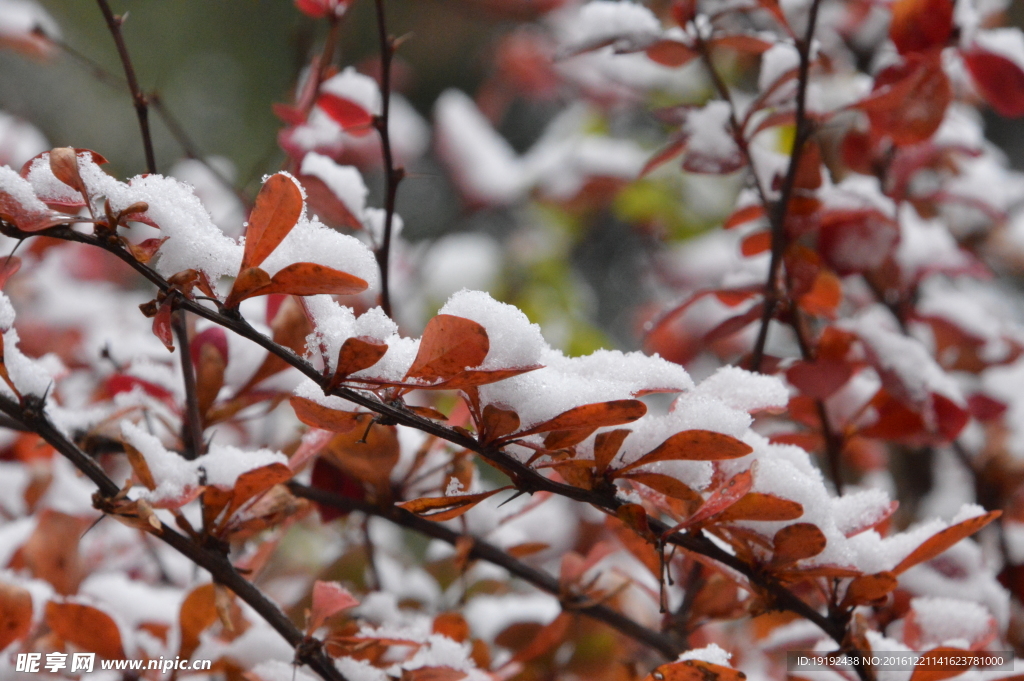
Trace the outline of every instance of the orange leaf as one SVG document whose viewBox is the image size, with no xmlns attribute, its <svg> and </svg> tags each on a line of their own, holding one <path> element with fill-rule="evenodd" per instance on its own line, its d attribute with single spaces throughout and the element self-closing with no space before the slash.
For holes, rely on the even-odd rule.
<svg viewBox="0 0 1024 681">
<path fill-rule="evenodd" d="M 258 267 L 282 241 L 297 223 L 303 211 L 303 201 L 301 190 L 292 178 L 282 173 L 277 173 L 269 178 L 264 184 L 256 198 L 255 205 L 250 215 L 245 237 L 245 246 L 240 272 L 252 267 Z"/>
<path fill-rule="evenodd" d="M 462 615 L 458 612 L 453 611 L 438 614 L 435 618 L 432 627 L 433 633 L 440 634 L 457 642 L 464 642 L 470 639 L 471 632 L 468 624 Z"/>
<path fill-rule="evenodd" d="M 274 463 L 242 473 L 238 477 L 232 490 L 232 499 L 224 516 L 225 519 L 229 518 L 244 504 L 251 499 L 269 490 L 275 485 L 285 482 L 292 477 L 293 471 L 286 465 L 279 463 Z"/>
<path fill-rule="evenodd" d="M 952 96 L 951 85 L 942 67 L 940 55 L 936 53 L 925 56 L 909 55 L 904 63 L 888 67 L 876 75 L 874 92 L 857 106 L 867 113 L 874 131 L 890 136 L 897 145 L 917 144 L 931 137 L 944 119 L 944 115 Z"/>
<path fill-rule="evenodd" d="M 468 672 L 448 666 L 425 666 L 410 670 L 403 670 L 399 681 L 460 681 L 468 676 Z"/>
<path fill-rule="evenodd" d="M 715 519 L 718 523 L 722 522 L 744 520 L 767 521 L 785 521 L 797 519 L 803 515 L 803 506 L 797 502 L 769 494 L 750 492 L 741 498 L 722 513 Z"/>
<path fill-rule="evenodd" d="M 171 324 L 171 305 L 161 305 L 153 319 L 152 331 L 170 352 L 174 350 L 173 336 Z"/>
<path fill-rule="evenodd" d="M 762 218 L 765 214 L 765 210 L 763 206 L 759 204 L 744 207 L 737 210 L 725 221 L 723 228 L 728 230 L 751 221 Z"/>
<path fill-rule="evenodd" d="M 773 551 L 772 564 L 776 566 L 788 565 L 797 561 L 818 555 L 826 548 L 827 539 L 819 528 L 811 523 L 797 523 L 781 528 L 775 535 L 773 539 Z"/>
<path fill-rule="evenodd" d="M 337 295 L 352 295 L 360 293 L 369 287 L 366 281 L 351 274 L 318 264 L 306 262 L 301 262 L 288 265 L 275 274 L 264 288 L 248 295 L 264 295 L 279 293 L 303 296 L 322 294 Z"/>
<path fill-rule="evenodd" d="M 842 299 L 842 285 L 837 276 L 828 270 L 820 270 L 810 290 L 799 299 L 799 306 L 807 313 L 831 318 L 835 316 L 836 310 Z"/>
<path fill-rule="evenodd" d="M 641 466 L 660 461 L 677 460 L 708 461 L 739 458 L 753 452 L 751 447 L 731 436 L 707 430 L 687 430 L 672 435 L 655 449 L 615 472 L 617 476 Z"/>
<path fill-rule="evenodd" d="M 743 681 L 747 678 L 744 673 L 728 667 L 699 660 L 687 660 L 666 664 L 658 667 L 647 676 L 643 681 Z"/>
<path fill-rule="evenodd" d="M 631 529 L 646 540 L 653 543 L 656 542 L 656 538 L 649 526 L 647 514 L 644 508 L 640 504 L 628 503 L 621 506 L 616 509 L 616 514 L 619 519 Z"/>
<path fill-rule="evenodd" d="M 896 0 L 892 5 L 892 19 L 890 25 L 890 36 L 901 55 L 910 52 L 922 52 L 934 47 L 943 47 L 948 42 L 953 30 L 953 0 Z"/>
<path fill-rule="evenodd" d="M 328 582 L 317 580 L 314 584 L 312 595 L 312 601 L 306 633 L 311 634 L 321 627 L 328 618 L 346 609 L 359 605 L 359 601 L 346 589 L 336 582 Z"/>
<path fill-rule="evenodd" d="M 329 93 L 321 93 L 317 100 L 317 105 L 345 130 L 350 132 L 354 130 L 365 129 L 368 133 L 369 127 L 373 120 L 373 116 L 363 107 L 348 99 Z"/>
<path fill-rule="evenodd" d="M 659 64 L 670 67 L 679 67 L 687 64 L 699 54 L 683 43 L 675 40 L 666 39 L 657 41 L 644 50 L 648 58 Z"/>
<path fill-rule="evenodd" d="M 520 418 L 514 410 L 501 408 L 488 404 L 483 408 L 482 421 L 479 425 L 482 443 L 489 443 L 505 435 L 515 432 L 520 426 Z"/>
<path fill-rule="evenodd" d="M 497 493 L 511 488 L 511 486 L 507 486 L 482 493 L 418 499 L 399 503 L 395 505 L 420 516 L 431 520 L 440 521 L 449 520 L 460 516 L 476 505 Z"/>
<path fill-rule="evenodd" d="M 683 482 L 671 476 L 657 473 L 635 472 L 621 477 L 644 485 L 662 494 L 682 501 L 699 503 L 703 501 L 702 497 Z"/>
<path fill-rule="evenodd" d="M 0 650 L 4 649 L 14 641 L 25 637 L 31 629 L 33 608 L 31 594 L 25 589 L 15 585 L 0 581 Z"/>
<path fill-rule="evenodd" d="M 344 377 L 370 367 L 377 363 L 387 351 L 388 346 L 371 338 L 349 337 L 343 344 L 340 350 L 336 369 L 332 383 Z"/>
<path fill-rule="evenodd" d="M 46 623 L 57 635 L 86 651 L 94 652 L 106 659 L 124 659 L 125 655 L 123 650 L 120 632 L 115 622 L 109 615 L 94 607 L 82 604 L 50 601 L 46 606 L 45 615 Z"/>
<path fill-rule="evenodd" d="M 178 655 L 187 660 L 200 645 L 200 634 L 214 623 L 218 617 L 214 595 L 215 586 L 212 582 L 197 587 L 190 592 L 181 605 L 179 617 L 179 628 L 181 635 L 181 641 Z"/>
<path fill-rule="evenodd" d="M 146 460 L 141 453 L 127 442 L 121 442 L 127 458 L 132 469 L 139 481 L 149 490 L 155 490 L 157 485 Z"/>
<path fill-rule="evenodd" d="M 75 149 L 68 147 L 52 149 L 49 153 L 48 158 L 51 171 L 58 180 L 85 195 L 85 187 L 80 176 L 77 155 Z"/>
<path fill-rule="evenodd" d="M 746 34 L 732 34 L 713 38 L 710 42 L 713 47 L 725 47 L 733 49 L 740 52 L 758 55 L 766 51 L 772 47 L 773 43 L 755 36 Z"/>
<path fill-rule="evenodd" d="M 532 434 L 560 430 L 570 430 L 619 425 L 632 422 L 643 416 L 647 410 L 646 405 L 638 400 L 619 400 L 587 404 L 572 408 L 547 421 L 517 433 L 516 438 Z"/>
<path fill-rule="evenodd" d="M 428 322 L 421 339 L 417 355 L 406 375 L 407 378 L 416 378 L 430 381 L 454 377 L 468 368 L 473 368 L 482 364 L 489 350 L 489 340 L 485 329 L 480 324 L 464 318 L 450 315 L 437 315 Z"/>
<path fill-rule="evenodd" d="M 236 307 L 242 300 L 259 294 L 258 292 L 269 285 L 271 281 L 270 277 L 265 271 L 258 267 L 242 268 L 234 281 L 231 290 L 225 302 L 226 306 L 230 308 Z"/>
<path fill-rule="evenodd" d="M 741 245 L 741 252 L 743 256 L 750 257 L 767 251 L 771 248 L 772 240 L 772 235 L 770 231 L 757 231 L 743 238 Z"/>
<path fill-rule="evenodd" d="M 597 475 L 603 475 L 605 471 L 618 452 L 624 440 L 632 431 L 628 429 L 618 429 L 598 434 L 595 439 L 594 450 Z"/>
<path fill-rule="evenodd" d="M 925 541 L 900 562 L 891 572 L 898 575 L 917 564 L 930 560 L 939 555 L 963 539 L 977 532 L 1001 515 L 1001 511 L 995 510 L 979 516 L 974 517 L 942 530 Z"/>
<path fill-rule="evenodd" d="M 842 608 L 847 608 L 852 606 L 867 605 L 878 601 L 886 596 L 898 586 L 898 580 L 892 572 L 884 571 L 879 573 L 863 575 L 852 580 L 848 586 L 842 602 Z"/>
<path fill-rule="evenodd" d="M 395 427 L 374 423 L 371 414 L 356 414 L 357 425 L 353 429 L 337 434 L 325 448 L 323 455 L 348 475 L 382 489 L 387 489 L 391 472 L 399 458 L 399 447 L 397 433 Z"/>
<path fill-rule="evenodd" d="M 22 546 L 19 553 L 25 567 L 29 568 L 34 577 L 49 582 L 58 594 L 67 595 L 76 593 L 82 580 L 87 574 L 85 566 L 79 551 L 80 538 L 90 524 L 88 520 L 50 509 L 45 509 L 38 513 L 35 529 Z"/>
<path fill-rule="evenodd" d="M 543 446 L 547 449 L 552 450 L 571 447 L 581 442 L 591 435 L 596 429 L 596 427 L 570 430 L 558 430 L 549 432 L 545 437 Z"/>
<path fill-rule="evenodd" d="M 551 546 L 543 542 L 525 542 L 510 547 L 504 550 L 514 558 L 521 558 L 547 550 Z"/>
</svg>

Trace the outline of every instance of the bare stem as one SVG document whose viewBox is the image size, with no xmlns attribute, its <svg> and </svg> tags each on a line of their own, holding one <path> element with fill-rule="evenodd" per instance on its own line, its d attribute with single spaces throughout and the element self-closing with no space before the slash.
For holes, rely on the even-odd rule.
<svg viewBox="0 0 1024 681">
<path fill-rule="evenodd" d="M 395 40 L 388 34 L 384 4 L 384 0 L 375 0 L 376 13 L 381 56 L 380 92 L 381 96 L 381 114 L 374 119 L 374 125 L 380 136 L 385 176 L 385 216 L 382 239 L 375 252 L 381 275 L 381 306 L 386 315 L 391 316 L 391 304 L 389 286 L 389 268 L 390 252 L 398 186 L 404 177 L 404 168 L 395 168 L 389 129 L 392 60 L 395 52 Z"/>
<path fill-rule="evenodd" d="M 355 511 L 386 519 L 395 524 L 455 546 L 462 535 L 440 524 L 420 517 L 410 512 L 392 505 L 380 506 L 346 497 L 324 490 L 293 482 L 287 484 L 294 495 L 348 512 Z M 568 597 L 563 600 L 563 608 L 605 623 L 625 635 L 663 654 L 667 659 L 674 660 L 683 650 L 672 637 L 646 628 L 603 604 L 586 604 L 584 597 Z M 470 558 L 483 560 L 499 566 L 541 590 L 561 598 L 565 595 L 560 590 L 557 579 L 518 560 L 500 548 L 473 536 L 473 543 L 469 553 Z"/>
<path fill-rule="evenodd" d="M 143 142 L 147 168 L 147 172 L 152 173 L 157 172 L 152 139 L 149 125 L 147 100 L 139 86 L 131 59 L 124 41 L 121 29 L 123 17 L 115 16 L 106 0 L 97 0 L 116 45 L 119 56 L 125 71 L 128 86 L 131 93 L 139 124 Z"/>
<path fill-rule="evenodd" d="M 185 459 L 194 460 L 204 453 L 202 418 L 199 412 L 196 377 L 191 356 L 187 327 L 186 312 L 181 309 L 177 309 L 172 313 L 171 326 L 176 338 L 179 348 L 185 392 L 185 410 L 182 429 L 182 438 L 184 446 L 183 455 Z"/>
<path fill-rule="evenodd" d="M 812 0 L 809 11 L 805 36 L 797 45 L 799 61 L 795 119 L 795 135 L 787 172 L 782 184 L 779 199 L 769 212 L 771 227 L 771 256 L 765 288 L 764 306 L 757 338 L 751 356 L 750 367 L 755 371 L 760 371 L 763 360 L 770 322 L 784 293 L 780 289 L 780 273 L 787 244 L 787 238 L 785 229 L 789 206 L 794 190 L 804 146 L 813 132 L 805 110 L 811 60 L 811 53 L 821 0 Z"/>
<path fill-rule="evenodd" d="M 291 621 L 287 616 L 258 589 L 237 572 L 225 553 L 200 545 L 161 523 L 160 528 L 150 532 L 197 565 L 209 571 L 215 582 L 228 588 L 260 614 L 296 651 L 297 661 L 308 665 L 327 681 L 347 681 L 319 645 L 310 645 L 309 640 Z M 25 425 L 52 446 L 96 484 L 103 501 L 113 500 L 122 491 L 95 461 L 62 434 L 46 416 L 42 400 L 35 397 L 25 397 L 21 404 L 0 395 L 0 412 Z"/>
</svg>

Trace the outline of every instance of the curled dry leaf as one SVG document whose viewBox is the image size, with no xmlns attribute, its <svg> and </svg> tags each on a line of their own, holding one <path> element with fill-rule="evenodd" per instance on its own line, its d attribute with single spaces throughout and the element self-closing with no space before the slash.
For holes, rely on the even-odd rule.
<svg viewBox="0 0 1024 681">
<path fill-rule="evenodd" d="M 437 521 L 449 520 L 460 516 L 479 503 L 502 491 L 509 490 L 512 486 L 507 486 L 481 493 L 430 498 L 424 498 L 398 503 L 397 506 L 422 517 Z"/>
</svg>

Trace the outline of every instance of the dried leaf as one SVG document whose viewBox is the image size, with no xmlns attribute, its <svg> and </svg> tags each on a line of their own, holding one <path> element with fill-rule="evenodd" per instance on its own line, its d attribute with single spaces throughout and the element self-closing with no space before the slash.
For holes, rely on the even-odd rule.
<svg viewBox="0 0 1024 681">
<path fill-rule="evenodd" d="M 115 622 L 109 615 L 94 607 L 76 603 L 49 601 L 46 606 L 45 619 L 48 626 L 63 639 L 86 651 L 94 652 L 106 659 L 125 659 L 125 654 L 122 645 L 120 632 Z"/>
<path fill-rule="evenodd" d="M 896 576 L 917 564 L 930 560 L 941 554 L 961 540 L 974 534 L 1000 516 L 1002 512 L 996 510 L 963 521 L 941 531 L 926 540 L 898 564 L 892 571 Z"/>
<path fill-rule="evenodd" d="M 568 410 L 549 420 L 515 434 L 516 438 L 533 434 L 553 431 L 583 429 L 619 425 L 632 422 L 643 416 L 647 410 L 646 405 L 638 400 L 616 400 L 582 405 Z"/>
<path fill-rule="evenodd" d="M 396 505 L 419 516 L 436 521 L 446 521 L 460 516 L 479 503 L 500 492 L 511 488 L 511 486 L 506 486 L 497 489 L 481 493 L 430 498 L 424 498 L 401 502 Z"/>
<path fill-rule="evenodd" d="M 486 331 L 479 323 L 463 318 L 450 315 L 437 315 L 428 322 L 421 339 L 417 355 L 405 378 L 414 378 L 429 381 L 454 377 L 468 368 L 473 368 L 482 364 L 489 350 L 490 345 Z"/>
<path fill-rule="evenodd" d="M 336 410 L 324 406 L 305 398 L 294 396 L 289 399 L 290 404 L 295 412 L 297 418 L 303 423 L 312 427 L 339 433 L 347 432 L 359 425 L 361 419 L 365 414 Z"/>
<path fill-rule="evenodd" d="M 283 173 L 278 173 L 270 177 L 264 184 L 256 198 L 246 231 L 245 246 L 240 273 L 250 268 L 257 267 L 272 253 L 297 223 L 303 211 L 303 200 L 301 191 L 293 178 Z"/>
<path fill-rule="evenodd" d="M 122 445 L 130 465 L 137 478 L 148 490 L 155 490 L 157 486 L 155 479 L 152 474 L 145 458 L 140 452 L 127 442 L 122 441 Z"/>
<path fill-rule="evenodd" d="M 49 165 L 52 173 L 58 180 L 85 195 L 85 187 L 79 174 L 78 161 L 75 149 L 68 147 L 52 149 L 49 153 Z"/>
<path fill-rule="evenodd" d="M 682 481 L 665 474 L 642 472 L 634 472 L 621 477 L 644 485 L 664 495 L 687 502 L 698 504 L 703 501 L 702 497 Z"/>
<path fill-rule="evenodd" d="M 160 305 L 160 307 L 153 319 L 152 331 L 168 350 L 173 352 L 174 348 L 173 335 L 171 323 L 171 305 Z"/>
<path fill-rule="evenodd" d="M 654 450 L 645 454 L 635 461 L 616 471 L 614 475 L 619 476 L 638 467 L 656 462 L 674 460 L 706 461 L 732 459 L 745 456 L 753 451 L 751 447 L 733 437 L 712 431 L 702 430 L 687 430 L 672 435 Z"/>
<path fill-rule="evenodd" d="M 719 523 L 743 520 L 768 521 L 785 521 L 799 519 L 803 514 L 803 506 L 797 502 L 769 494 L 750 492 L 741 498 L 716 518 Z"/>
<path fill-rule="evenodd" d="M 321 265 L 307 262 L 300 262 L 288 265 L 275 274 L 266 286 L 246 296 L 280 293 L 302 296 L 323 294 L 334 295 L 352 295 L 360 293 L 369 287 L 366 281 L 351 274 Z"/>
<path fill-rule="evenodd" d="M 0 651 L 4 649 L 13 642 L 25 637 L 31 629 L 33 609 L 32 598 L 30 592 L 18 586 L 4 582 L 0 582 Z"/>
<path fill-rule="evenodd" d="M 49 582 L 58 594 L 67 595 L 76 593 L 81 582 L 86 575 L 86 569 L 78 549 L 81 536 L 90 524 L 88 519 L 81 518 L 50 509 L 45 509 L 39 513 L 34 530 L 19 551 L 20 559 L 36 578 Z"/>
<path fill-rule="evenodd" d="M 342 611 L 359 605 L 359 601 L 346 589 L 337 582 L 328 582 L 317 580 L 314 584 L 312 594 L 312 603 L 306 633 L 310 635 L 322 626 L 328 618 Z"/>
<path fill-rule="evenodd" d="M 293 473 L 289 467 L 280 463 L 274 463 L 245 472 L 239 475 L 232 489 L 232 498 L 224 517 L 229 518 L 242 506 L 251 499 L 290 479 Z"/>
<path fill-rule="evenodd" d="M 811 523 L 797 523 L 781 528 L 773 538 L 773 549 L 772 564 L 776 566 L 788 565 L 797 561 L 818 555 L 826 548 L 827 539 L 819 528 Z"/>
<path fill-rule="evenodd" d="M 714 490 L 697 512 L 672 531 L 681 527 L 692 527 L 718 515 L 740 500 L 749 492 L 753 482 L 753 473 L 749 469 L 736 475 L 722 486 Z"/>
<path fill-rule="evenodd" d="M 399 449 L 397 433 L 394 426 L 386 426 L 371 422 L 374 418 L 368 414 L 358 414 L 357 419 L 357 426 L 349 431 L 340 433 L 333 438 L 322 454 L 346 473 L 361 481 L 369 483 L 381 490 L 388 489 L 391 470 L 398 461 Z"/>
<path fill-rule="evenodd" d="M 510 409 L 503 409 L 494 405 L 489 404 L 484 406 L 481 425 L 479 423 L 480 436 L 482 444 L 488 444 L 504 436 L 516 431 L 520 426 L 520 420 L 518 414 Z"/>
<path fill-rule="evenodd" d="M 657 540 L 650 528 L 646 511 L 640 504 L 628 503 L 621 506 L 616 509 L 616 516 L 631 529 L 646 540 L 654 544 Z"/>
</svg>

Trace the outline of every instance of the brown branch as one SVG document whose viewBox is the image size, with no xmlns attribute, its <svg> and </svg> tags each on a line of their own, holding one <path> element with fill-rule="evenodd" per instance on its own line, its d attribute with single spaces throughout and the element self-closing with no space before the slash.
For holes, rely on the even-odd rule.
<svg viewBox="0 0 1024 681">
<path fill-rule="evenodd" d="M 199 412 L 199 401 L 197 392 L 196 375 L 191 356 L 190 345 L 188 336 L 186 314 L 183 309 L 174 309 L 171 318 L 171 327 L 176 337 L 179 348 L 185 392 L 185 409 L 183 417 L 182 436 L 184 448 L 183 455 L 185 459 L 193 460 L 204 454 L 204 447 L 202 417 Z"/>
<path fill-rule="evenodd" d="M 400 404 L 381 402 L 371 393 L 344 387 L 329 388 L 329 380 L 310 363 L 256 330 L 235 311 L 214 310 L 196 301 L 183 298 L 175 303 L 180 307 L 211 321 L 257 344 L 281 359 L 317 384 L 326 394 L 342 397 L 392 421 L 430 434 L 476 453 L 509 476 L 519 491 L 527 493 L 545 491 L 600 508 L 612 514 L 625 502 L 617 497 L 614 489 L 588 490 L 552 480 L 498 448 L 482 445 L 465 431 L 456 430 L 413 413 Z M 758 566 L 750 565 L 726 551 L 702 534 L 677 532 L 664 537 L 665 542 L 710 558 L 744 576 L 756 591 L 771 598 L 773 607 L 790 611 L 811 621 L 841 645 L 845 642 L 845 626 L 835 623 L 812 607 Z M 173 287 L 151 268 L 139 262 L 117 242 L 110 242 L 92 235 L 79 233 L 64 225 L 36 232 L 23 232 L 10 223 L 0 220 L 0 233 L 19 240 L 31 236 L 45 236 L 92 245 L 108 251 L 132 267 L 165 293 Z M 672 528 L 658 519 L 648 518 L 649 528 L 656 536 L 664 535 Z"/>
<path fill-rule="evenodd" d="M 386 186 L 385 191 L 385 216 L 382 239 L 375 252 L 381 275 L 381 307 L 388 316 L 392 315 L 389 285 L 389 262 L 396 201 L 398 187 L 405 175 L 404 168 L 395 168 L 389 130 L 391 78 L 392 62 L 396 47 L 395 40 L 388 34 L 383 0 L 375 0 L 376 13 L 381 55 L 380 93 L 381 97 L 381 114 L 374 119 L 374 126 L 377 130 L 381 141 Z"/>
<path fill-rule="evenodd" d="M 785 228 L 790 200 L 793 195 L 804 146 L 811 135 L 812 128 L 806 114 L 806 97 L 808 88 L 812 46 L 821 0 L 812 0 L 809 10 L 806 30 L 803 40 L 797 42 L 799 61 L 795 119 L 795 135 L 787 172 L 782 185 L 779 198 L 769 213 L 771 229 L 771 256 L 765 288 L 765 301 L 757 338 L 751 356 L 750 367 L 755 371 L 760 371 L 763 360 L 770 322 L 774 315 L 781 298 L 779 277 L 787 244 Z"/>
<path fill-rule="evenodd" d="M 497 565 L 541 590 L 560 598 L 564 610 L 582 614 L 606 624 L 623 634 L 663 654 L 666 659 L 674 660 L 684 649 L 670 636 L 646 628 L 627 617 L 606 606 L 599 604 L 588 604 L 583 597 L 565 597 L 556 578 L 523 563 L 500 548 L 481 539 L 473 537 L 469 557 Z M 355 511 L 374 516 L 384 518 L 397 525 L 455 546 L 458 540 L 464 536 L 438 523 L 420 517 L 410 512 L 392 505 L 380 506 L 346 497 L 321 489 L 311 487 L 291 481 L 288 485 L 294 495 L 348 512 Z"/>
<path fill-rule="evenodd" d="M 296 650 L 296 661 L 309 666 L 327 681 L 346 681 L 319 644 L 313 644 L 291 621 L 286 615 L 257 588 L 238 573 L 225 553 L 201 545 L 161 523 L 160 528 L 150 532 L 197 565 L 207 570 L 215 582 L 228 588 L 249 605 Z M 20 404 L 7 397 L 0 396 L 0 412 L 25 425 L 51 445 L 97 485 L 100 497 L 97 506 L 116 498 L 122 491 L 96 462 L 61 433 L 46 416 L 42 398 L 26 395 Z"/>
<path fill-rule="evenodd" d="M 131 94 L 138 119 L 143 142 L 147 169 L 148 173 L 156 173 L 157 171 L 152 139 L 149 125 L 147 100 L 139 86 L 133 65 L 125 43 L 121 29 L 123 17 L 114 15 L 107 0 L 97 0 L 116 45 L 119 56 L 125 71 L 126 80 Z"/>
</svg>

